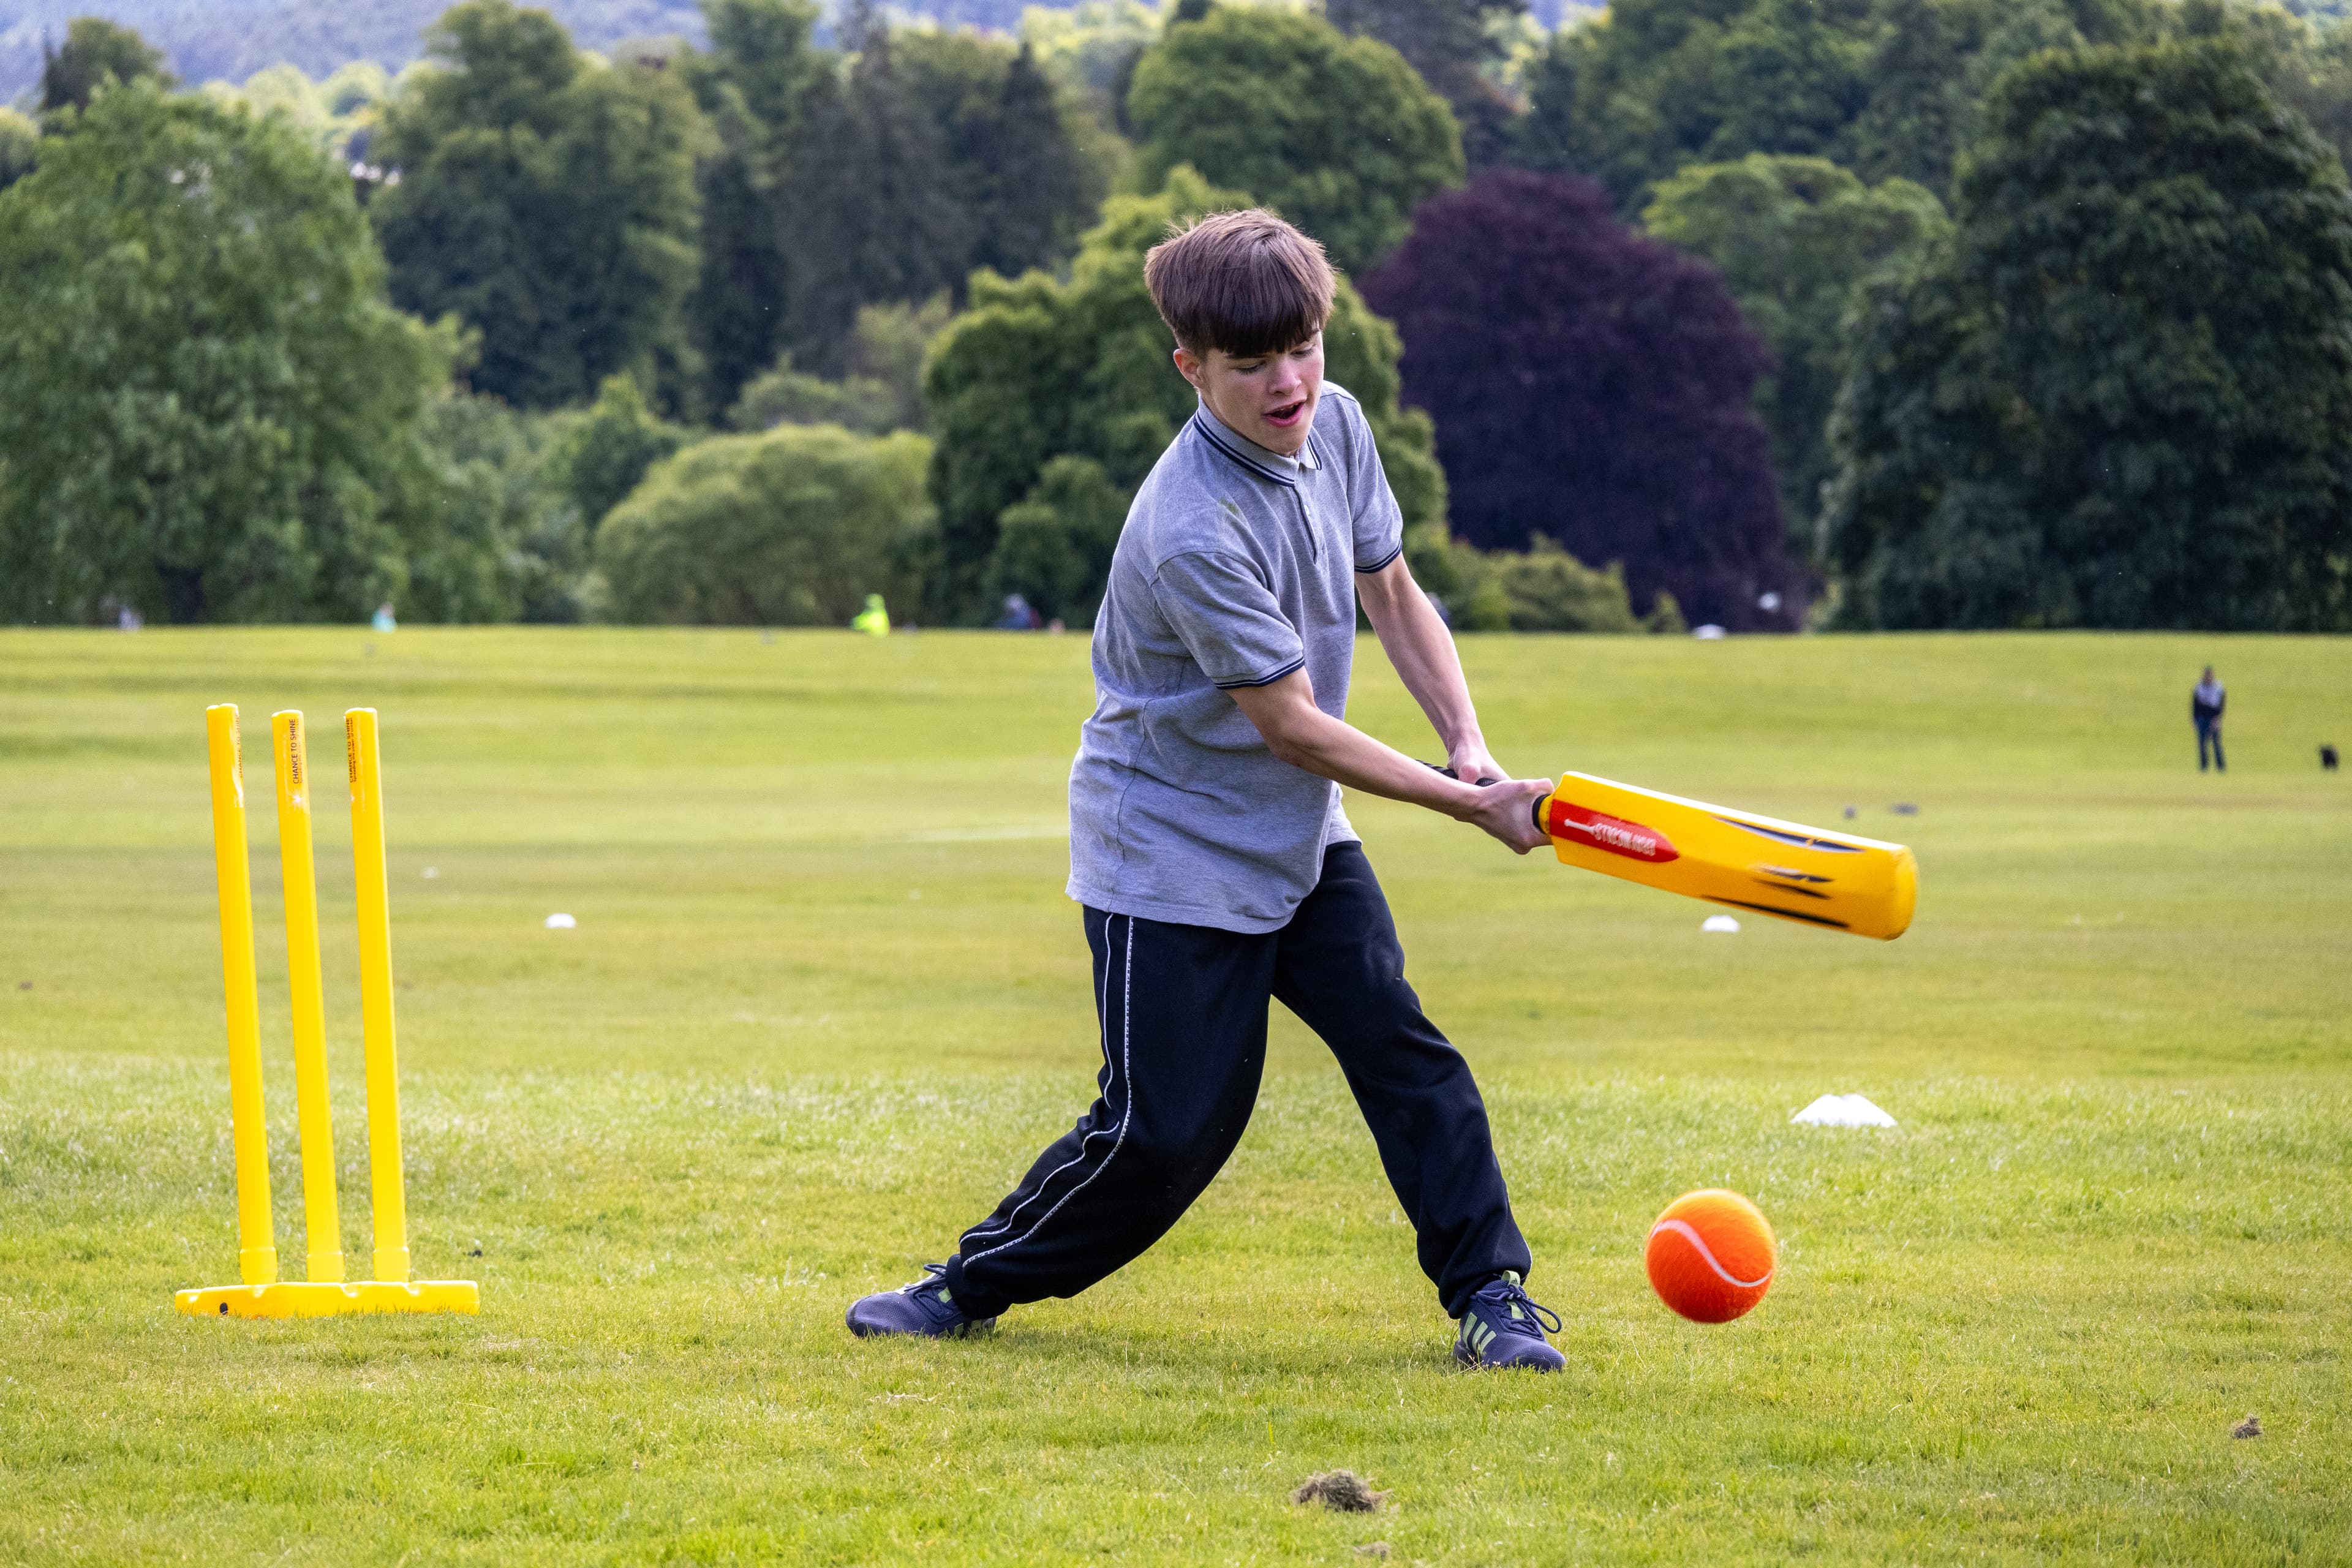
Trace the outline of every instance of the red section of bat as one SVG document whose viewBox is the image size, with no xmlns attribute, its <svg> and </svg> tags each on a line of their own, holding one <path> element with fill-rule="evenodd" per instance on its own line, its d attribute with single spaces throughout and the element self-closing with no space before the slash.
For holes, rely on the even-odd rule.
<svg viewBox="0 0 2352 1568">
<path fill-rule="evenodd" d="M 1650 826 L 1555 799 L 1550 805 L 1546 830 L 1557 837 L 1571 837 L 1607 852 L 1652 864 L 1661 864 L 1679 859 L 1679 853 L 1664 833 Z"/>
</svg>

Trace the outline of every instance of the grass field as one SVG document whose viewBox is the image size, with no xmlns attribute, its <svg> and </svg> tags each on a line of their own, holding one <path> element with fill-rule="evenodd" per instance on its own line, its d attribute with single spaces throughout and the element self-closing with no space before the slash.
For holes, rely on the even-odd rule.
<svg viewBox="0 0 2352 1568">
<path fill-rule="evenodd" d="M 1021 1309 L 989 1342 L 858 1343 L 839 1324 L 851 1296 L 912 1279 L 1086 1103 L 1097 1053 L 1076 910 L 1063 899 L 1062 779 L 1089 692 L 1082 638 L 555 630 L 0 633 L 0 1561 L 590 1562 L 1350 1563 L 1377 1541 L 1401 1563 L 2352 1562 L 2352 778 L 2318 772 L 2315 743 L 2352 744 L 2352 641 L 2128 637 L 1738 640 L 1465 638 L 1494 749 L 1525 773 L 1573 767 L 1800 818 L 1906 840 L 1924 868 L 1917 924 L 1892 945 L 1754 921 L 1737 938 L 1700 935 L 1704 907 L 1496 850 L 1461 827 L 1380 802 L 1350 802 L 1397 910 L 1418 988 L 1478 1069 L 1570 1370 L 1556 1378 L 1464 1373 L 1333 1064 L 1286 1017 L 1256 1121 L 1228 1171 L 1163 1245 L 1081 1300 Z M 170 1290 L 236 1277 L 201 708 L 243 704 L 250 759 L 274 707 L 302 706 L 326 743 L 343 706 L 383 710 L 411 1215 L 419 1273 L 481 1281 L 480 1318 L 245 1324 L 178 1317 Z M 1677 1192 L 1711 1184 L 1749 1192 L 1780 1228 L 1782 1275 L 1748 1320 L 1699 1330 L 1657 1306 L 1639 1266 L 1647 1221 Z M 346 822 L 322 791 L 320 848 L 347 1252 L 367 1234 Z M 251 790 L 280 1259 L 296 1275 L 302 1243 L 268 784 Z M 2231 773 L 2195 772 L 2186 689 L 2210 658 L 2231 685 Z M 1370 643 L 1353 717 L 1409 751 L 1433 743 Z M 1293 1508 L 1298 1479 L 1345 1465 L 1392 1493 L 1371 1517 Z M 1902 1122 L 1884 1133 L 1791 1127 L 1792 1110 L 1828 1090 L 1866 1092 Z"/>
</svg>

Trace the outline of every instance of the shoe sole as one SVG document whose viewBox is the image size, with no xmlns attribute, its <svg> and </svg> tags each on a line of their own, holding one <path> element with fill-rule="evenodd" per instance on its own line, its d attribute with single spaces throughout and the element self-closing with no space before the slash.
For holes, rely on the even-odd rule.
<svg viewBox="0 0 2352 1568">
<path fill-rule="evenodd" d="M 932 1333 L 915 1329 L 888 1328 L 861 1323 L 852 1316 L 845 1316 L 845 1325 L 855 1337 L 918 1337 L 936 1340 L 985 1337 L 992 1334 L 997 1321 L 994 1318 L 969 1322 Z"/>
<path fill-rule="evenodd" d="M 1458 1363 L 1474 1370 L 1503 1370 L 1528 1371 L 1549 1373 L 1564 1370 L 1564 1359 L 1557 1364 L 1533 1360 L 1505 1362 L 1484 1361 L 1457 1342 L 1454 1349 L 1454 1358 Z"/>
</svg>

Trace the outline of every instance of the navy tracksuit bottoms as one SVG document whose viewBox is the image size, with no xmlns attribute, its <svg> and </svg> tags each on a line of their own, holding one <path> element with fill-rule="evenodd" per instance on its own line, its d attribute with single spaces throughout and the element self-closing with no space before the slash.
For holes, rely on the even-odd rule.
<svg viewBox="0 0 2352 1568">
<path fill-rule="evenodd" d="M 1402 952 L 1381 891 L 1360 844 L 1328 847 L 1318 884 L 1282 930 L 1255 935 L 1085 910 L 1104 1054 L 1094 1105 L 1037 1162 L 989 1217 L 965 1233 L 945 1273 L 955 1300 L 971 1316 L 988 1317 L 1017 1303 L 1076 1295 L 1142 1253 L 1171 1227 L 1212 1181 L 1242 1138 L 1259 1088 L 1265 1056 L 1269 998 L 1278 998 L 1332 1049 L 1372 1133 L 1385 1172 L 1417 1237 L 1419 1259 L 1453 1317 L 1477 1286 L 1503 1270 L 1527 1274 L 1531 1257 L 1511 1213 L 1482 1100 L 1465 1061 L 1426 1017 L 1402 973 Z"/>
</svg>

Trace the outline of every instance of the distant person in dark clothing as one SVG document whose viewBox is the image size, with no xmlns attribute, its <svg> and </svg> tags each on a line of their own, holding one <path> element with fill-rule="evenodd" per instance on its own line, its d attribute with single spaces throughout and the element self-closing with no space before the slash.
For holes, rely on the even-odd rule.
<svg viewBox="0 0 2352 1568">
<path fill-rule="evenodd" d="M 2192 716 L 2199 741 L 2200 772 L 2207 771 L 2209 745 L 2210 764 L 2216 771 L 2227 771 L 2222 746 L 2221 726 L 2226 700 L 2225 687 L 2217 679 L 2212 666 L 2204 668 L 2201 679 L 2192 691 Z"/>
</svg>

